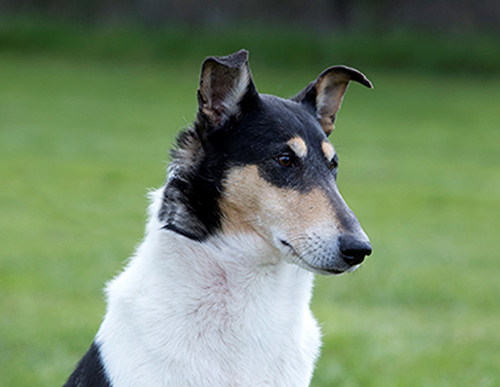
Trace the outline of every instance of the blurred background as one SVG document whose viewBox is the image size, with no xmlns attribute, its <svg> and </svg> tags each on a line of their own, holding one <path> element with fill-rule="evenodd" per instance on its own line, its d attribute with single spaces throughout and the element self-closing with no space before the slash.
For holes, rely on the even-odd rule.
<svg viewBox="0 0 500 387">
<path fill-rule="evenodd" d="M 352 84 L 347 94 L 331 138 L 340 156 L 339 188 L 371 238 L 374 252 L 358 272 L 343 277 L 318 278 L 312 308 L 324 331 L 324 345 L 312 386 L 500 386 L 500 257 L 497 249 L 500 211 L 500 1 L 457 0 L 309 0 L 203 1 L 157 0 L 0 0 L 0 386 L 61 386 L 92 341 L 106 310 L 101 288 L 117 273 L 143 236 L 147 189 L 163 185 L 169 149 L 177 131 L 192 122 L 196 111 L 196 92 L 201 61 L 208 55 L 224 55 L 245 47 L 250 50 L 251 67 L 259 91 L 286 97 L 294 95 L 329 65 L 344 64 L 361 69 L 375 84 L 374 91 Z"/>
</svg>

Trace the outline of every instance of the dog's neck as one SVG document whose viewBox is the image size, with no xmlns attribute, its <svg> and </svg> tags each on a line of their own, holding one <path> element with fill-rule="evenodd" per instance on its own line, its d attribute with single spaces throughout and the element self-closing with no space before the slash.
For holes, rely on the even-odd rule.
<svg viewBox="0 0 500 387">
<path fill-rule="evenodd" d="M 309 310 L 313 275 L 296 266 L 274 259 L 273 248 L 254 235 L 236 235 L 212 238 L 203 242 L 198 242 L 162 228 L 157 216 L 151 216 L 146 232 L 146 237 L 124 272 L 108 285 L 108 309 L 106 317 L 96 339 L 101 348 L 111 379 L 128 386 L 135 377 L 131 372 L 138 367 L 137 362 L 143 363 L 151 385 L 164 385 L 168 380 L 175 385 L 231 385 L 230 375 L 233 371 L 252 386 L 259 377 L 269 381 L 275 378 L 299 378 L 294 372 L 292 363 L 303 361 L 309 371 L 300 373 L 309 377 L 319 344 L 319 338 Z M 290 376 L 262 374 L 255 375 L 258 369 L 284 358 L 282 351 L 287 353 L 285 362 L 291 362 L 280 373 L 290 372 Z M 182 371 L 171 373 L 174 367 L 200 368 L 200 375 L 213 375 L 213 384 L 196 383 L 197 375 L 186 376 Z M 303 328 L 312 324 L 311 348 L 301 349 Z M 155 215 L 161 201 L 161 194 L 155 193 L 151 213 Z M 229 368 L 225 371 L 215 369 L 226 362 Z M 175 364 L 174 358 L 180 359 L 181 364 Z M 119 370 L 112 368 L 117 364 L 121 365 Z"/>
</svg>

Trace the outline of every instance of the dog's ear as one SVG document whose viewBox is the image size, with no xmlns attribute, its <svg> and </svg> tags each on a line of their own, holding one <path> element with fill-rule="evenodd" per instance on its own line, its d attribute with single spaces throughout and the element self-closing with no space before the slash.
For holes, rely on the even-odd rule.
<svg viewBox="0 0 500 387">
<path fill-rule="evenodd" d="M 221 57 L 209 57 L 203 62 L 198 93 L 199 113 L 205 117 L 213 126 L 221 126 L 227 119 L 240 113 L 242 100 L 249 95 L 254 96 L 257 94 L 251 75 L 248 63 L 248 51 L 241 50 L 230 55 Z"/>
<path fill-rule="evenodd" d="M 334 128 L 334 122 L 341 105 L 343 97 L 351 80 L 356 81 L 369 88 L 373 87 L 370 81 L 359 71 L 345 66 L 333 66 L 322 72 L 316 80 L 312 82 L 296 96 L 292 100 L 305 104 L 312 108 L 316 114 L 319 122 L 323 128 L 327 136 L 331 134 Z"/>
</svg>

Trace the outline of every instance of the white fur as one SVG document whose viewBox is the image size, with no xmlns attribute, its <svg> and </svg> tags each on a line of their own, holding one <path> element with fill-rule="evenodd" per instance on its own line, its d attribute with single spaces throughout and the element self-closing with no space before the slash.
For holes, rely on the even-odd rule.
<svg viewBox="0 0 500 387">
<path fill-rule="evenodd" d="M 278 250 L 255 235 L 237 235 L 213 238 L 201 243 L 193 241 L 170 231 L 162 230 L 157 215 L 161 201 L 161 192 L 157 190 L 153 197 L 145 239 L 123 273 L 113 280 L 107 288 L 108 308 L 105 318 L 96 338 L 100 347 L 105 369 L 114 387 L 162 386 L 187 387 L 262 386 L 289 387 L 309 385 L 320 345 L 320 332 L 309 308 L 313 279 L 313 274 L 281 259 Z"/>
</svg>

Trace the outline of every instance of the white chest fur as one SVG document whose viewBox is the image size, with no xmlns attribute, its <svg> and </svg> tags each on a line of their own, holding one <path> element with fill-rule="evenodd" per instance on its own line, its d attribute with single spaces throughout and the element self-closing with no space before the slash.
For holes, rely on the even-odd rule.
<svg viewBox="0 0 500 387">
<path fill-rule="evenodd" d="M 320 345 L 320 332 L 309 308 L 313 278 L 312 274 L 290 264 L 272 260 L 272 249 L 257 238 L 243 235 L 221 238 L 202 243 L 197 243 L 171 232 L 163 231 L 152 216 L 145 239 L 125 271 L 109 284 L 108 291 L 108 308 L 105 319 L 96 337 L 108 376 L 115 387 L 194 386 L 198 387 L 235 386 L 308 386 Z"/>
</svg>

